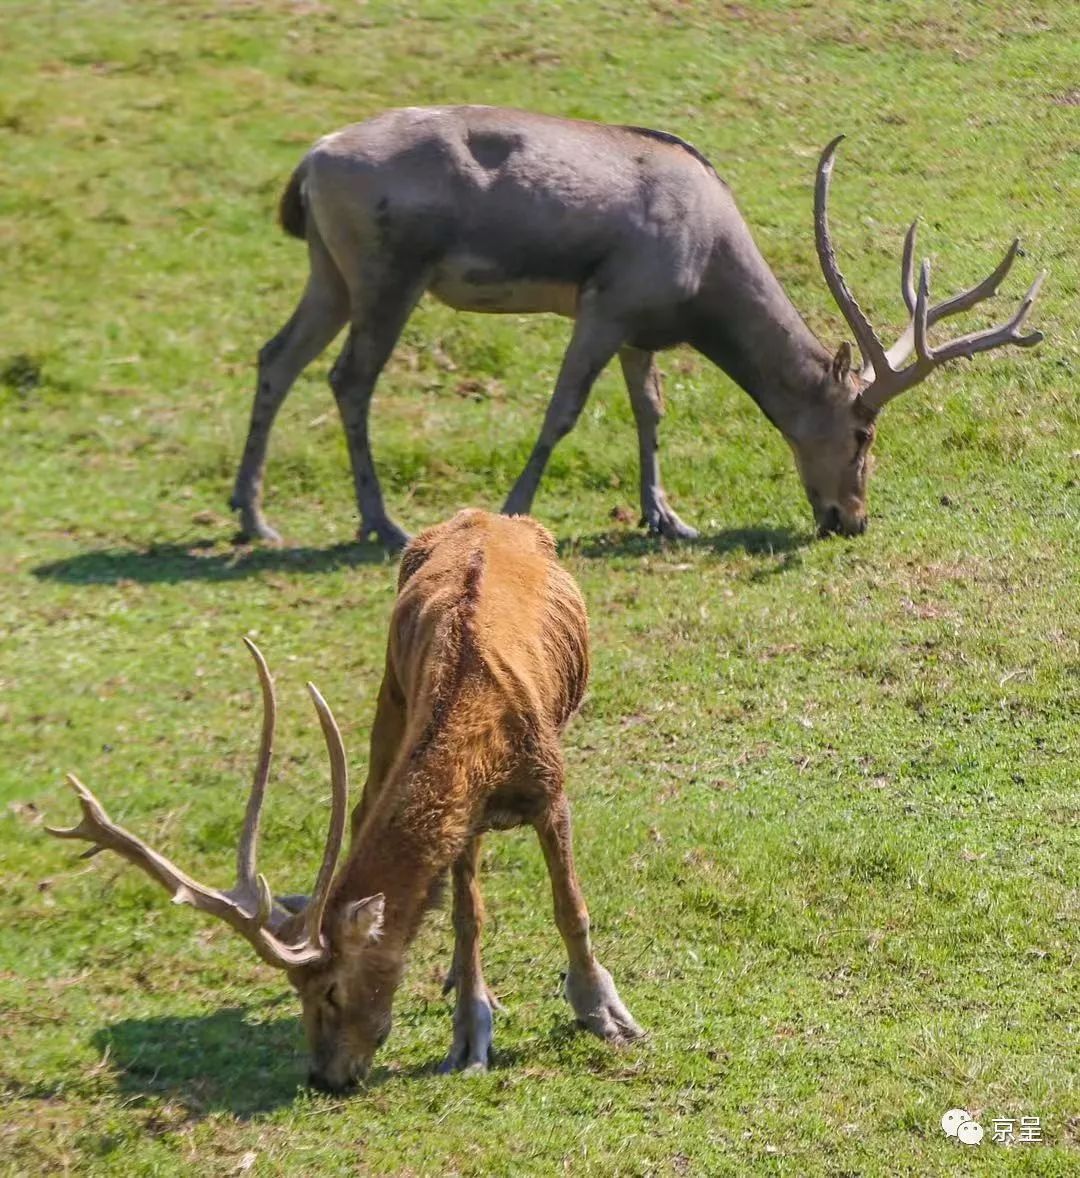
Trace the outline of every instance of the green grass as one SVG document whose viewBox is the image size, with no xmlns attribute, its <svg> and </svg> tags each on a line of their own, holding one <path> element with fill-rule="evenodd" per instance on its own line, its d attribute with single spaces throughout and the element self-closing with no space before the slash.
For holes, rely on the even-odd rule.
<svg viewBox="0 0 1080 1178">
<path fill-rule="evenodd" d="M 11 1173 L 554 1173 L 698 1174 L 1075 1173 L 1080 1160 L 1080 864 L 1077 718 L 1080 701 L 1077 139 L 1078 10 L 1066 0 L 1010 3 L 481 3 L 7 3 L 0 24 L 0 274 L 0 803 L 0 877 L 7 906 L 0 943 L 0 1167 Z M 679 511 L 705 538 L 668 548 L 617 522 L 612 509 L 636 509 L 636 445 L 625 395 L 610 372 L 552 463 L 537 501 L 592 609 L 595 671 L 587 704 L 567 737 L 578 854 L 600 953 L 650 1040 L 622 1054 L 573 1032 L 557 986 L 562 959 L 537 847 L 525 831 L 487 840 L 487 974 L 509 1009 L 496 1028 L 500 1065 L 484 1077 L 433 1077 L 451 1030 L 438 982 L 451 945 L 446 912 L 434 913 L 420 937 L 372 1087 L 347 1101 L 306 1094 L 301 1036 L 292 995 L 229 931 L 181 910 L 118 860 L 79 860 L 40 829 L 75 814 L 61 775 L 75 768 L 115 815 L 209 882 L 226 881 L 258 724 L 255 685 L 239 636 L 256 634 L 278 675 L 284 715 L 262 859 L 279 890 L 308 887 L 325 819 L 328 776 L 302 683 L 313 677 L 337 709 L 360 780 L 396 568 L 377 551 L 348 544 L 355 522 L 345 451 L 320 360 L 300 381 L 273 435 L 267 513 L 295 544 L 280 551 L 233 550 L 225 501 L 246 428 L 255 351 L 288 315 L 304 276 L 303 251 L 272 224 L 279 188 L 311 139 L 392 104 L 479 100 L 666 128 L 687 136 L 715 161 L 797 304 L 826 341 L 844 337 L 814 260 L 810 210 L 813 161 L 833 133 L 848 133 L 834 180 L 833 226 L 847 275 L 876 323 L 897 329 L 900 236 L 917 212 L 940 294 L 983 276 L 1016 231 L 1028 249 L 990 321 L 1044 265 L 1052 274 L 1032 320 L 1048 337 L 1041 347 L 952 368 L 888 409 L 880 427 L 870 533 L 859 541 L 816 543 L 787 448 L 741 391 L 689 352 L 666 356 L 665 481 Z M 373 440 L 391 510 L 414 531 L 465 504 L 498 506 L 533 442 L 568 330 L 559 320 L 463 317 L 426 302 L 412 321 L 376 397 Z M 1044 1145 L 966 1149 L 940 1134 L 940 1114 L 958 1104 L 984 1118 L 1041 1116 Z"/>
</svg>

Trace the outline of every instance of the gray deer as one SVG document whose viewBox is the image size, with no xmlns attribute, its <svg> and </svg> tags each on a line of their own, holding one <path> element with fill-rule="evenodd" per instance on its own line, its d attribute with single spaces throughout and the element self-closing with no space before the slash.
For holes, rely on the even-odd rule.
<svg viewBox="0 0 1080 1178">
<path fill-rule="evenodd" d="M 348 339 L 329 376 L 351 456 L 362 538 L 372 533 L 389 549 L 402 547 L 408 536 L 387 514 L 369 446 L 369 406 L 375 383 L 416 303 L 427 290 L 454 309 L 503 313 L 556 312 L 575 321 L 540 435 L 502 510 L 509 514 L 528 513 L 553 446 L 574 427 L 597 376 L 617 353 L 629 393 L 639 437 L 641 510 L 647 528 L 671 539 L 695 537 L 669 504 L 660 480 L 656 435 L 663 405 L 655 352 L 688 342 L 747 391 L 791 447 L 820 534 L 859 534 L 866 529 L 867 460 L 880 408 L 947 361 L 1008 344 L 1031 347 L 1043 336 L 1020 331 L 1046 274 L 1039 275 L 1009 322 L 935 347 L 928 340 L 929 327 L 995 294 L 1017 255 L 1017 240 L 988 279 L 949 299 L 929 304 L 929 262 L 914 276 L 915 223 L 904 240 L 901 289 L 911 320 L 899 341 L 886 351 L 849 289 L 835 260 L 827 222 L 827 197 L 838 136 L 821 155 L 815 189 L 815 241 L 824 276 L 859 345 L 863 367 L 855 372 L 847 342 L 833 353 L 810 331 L 758 250 L 726 184 L 700 152 L 674 135 L 641 127 L 606 125 L 485 106 L 394 109 L 319 139 L 293 174 L 279 203 L 282 227 L 308 244 L 311 275 L 298 305 L 285 327 L 261 349 L 250 427 L 231 502 L 248 537 L 277 540 L 261 509 L 261 491 L 269 431 L 293 380 L 349 324 Z"/>
</svg>

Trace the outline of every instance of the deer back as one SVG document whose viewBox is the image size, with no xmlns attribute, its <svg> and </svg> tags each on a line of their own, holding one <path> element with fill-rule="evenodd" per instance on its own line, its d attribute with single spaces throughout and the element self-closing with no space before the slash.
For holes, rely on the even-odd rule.
<svg viewBox="0 0 1080 1178">
<path fill-rule="evenodd" d="M 467 509 L 414 538 L 403 555 L 399 577 L 399 594 L 392 621 L 388 661 L 398 678 L 406 701 L 428 700 L 428 711 L 445 706 L 471 679 L 494 705 L 543 727 L 560 730 L 580 704 L 588 677 L 588 624 L 584 601 L 572 578 L 558 564 L 554 539 L 546 529 L 528 517 L 508 517 Z"/>
</svg>

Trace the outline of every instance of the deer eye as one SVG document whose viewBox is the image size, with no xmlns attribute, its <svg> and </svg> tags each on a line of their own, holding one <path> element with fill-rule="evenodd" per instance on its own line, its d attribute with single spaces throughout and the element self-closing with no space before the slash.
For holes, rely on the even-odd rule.
<svg viewBox="0 0 1080 1178">
<path fill-rule="evenodd" d="M 859 428 L 855 430 L 855 438 L 857 443 L 860 448 L 867 446 L 872 439 L 872 435 L 869 429 L 863 428 Z"/>
<path fill-rule="evenodd" d="M 324 1001 L 332 1010 L 338 1010 L 340 1006 L 339 1000 L 340 996 L 337 984 L 333 982 L 326 990 L 324 994 Z"/>
</svg>

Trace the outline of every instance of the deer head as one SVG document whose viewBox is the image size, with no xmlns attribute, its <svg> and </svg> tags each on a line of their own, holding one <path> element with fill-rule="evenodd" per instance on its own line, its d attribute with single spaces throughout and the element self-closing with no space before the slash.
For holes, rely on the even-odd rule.
<svg viewBox="0 0 1080 1178">
<path fill-rule="evenodd" d="M 94 794 L 73 775 L 68 778 L 82 808 L 82 821 L 70 829 L 45 828 L 57 838 L 86 840 L 92 845 L 83 858 L 110 849 L 139 868 L 170 892 L 174 903 L 186 904 L 222 919 L 249 942 L 263 961 L 285 971 L 301 1000 L 312 1062 L 311 1083 L 340 1090 L 366 1071 L 375 1049 L 389 1030 L 389 992 L 380 984 L 395 967 L 393 959 L 374 951 L 369 962 L 364 952 L 376 942 L 383 922 L 384 898 L 380 895 L 349 901 L 337 897 L 327 906 L 345 829 L 348 783 L 344 746 L 331 710 L 313 684 L 307 684 L 319 718 L 331 765 L 331 817 L 323 856 L 311 897 L 291 897 L 275 900 L 265 877 L 255 870 L 260 818 L 270 768 L 276 713 L 273 681 L 259 648 L 245 638 L 258 670 L 263 702 L 263 720 L 257 764 L 238 844 L 236 885 L 224 893 L 196 881 L 155 850 L 111 820 Z"/>
<path fill-rule="evenodd" d="M 996 327 L 962 336 L 937 347 L 929 343 L 928 330 L 942 319 L 966 310 L 994 295 L 1011 268 L 1019 248 L 1019 238 L 1013 241 L 1000 265 L 982 282 L 940 303 L 929 304 L 929 261 L 923 261 L 916 284 L 913 266 L 917 223 L 913 221 L 905 237 L 901 270 L 901 291 L 910 319 L 898 342 L 886 350 L 851 292 L 837 264 L 828 226 L 827 203 L 835 152 L 844 136 L 839 136 L 826 147 L 819 161 L 815 190 L 815 233 L 818 256 L 827 284 L 854 335 L 862 356 L 861 370 L 853 370 L 850 345 L 843 343 L 821 377 L 820 397 L 815 399 L 815 412 L 805 415 L 794 435 L 788 438 L 821 535 L 862 533 L 867 525 L 866 498 L 870 448 L 874 439 L 876 418 L 883 405 L 927 378 L 938 366 L 958 357 L 967 357 L 1008 344 L 1031 348 L 1043 339 L 1041 332 L 1020 333 L 1047 272 L 1040 272 L 1011 319 Z"/>
</svg>

